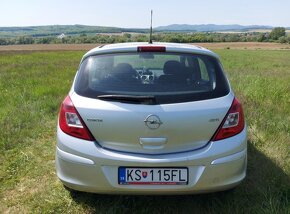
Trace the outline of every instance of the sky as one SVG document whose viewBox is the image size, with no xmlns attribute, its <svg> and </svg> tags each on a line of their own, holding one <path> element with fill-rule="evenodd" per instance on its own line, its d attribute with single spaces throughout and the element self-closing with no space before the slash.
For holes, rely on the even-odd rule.
<svg viewBox="0 0 290 214">
<path fill-rule="evenodd" d="M 173 24 L 229 24 L 252 25 L 262 25 L 290 27 L 290 0 L 198 0 L 135 0 L 57 0 L 48 0 L 44 1 L 38 0 L 3 0 L 0 4 L 0 27 L 15 26 L 30 26 L 49 25 L 78 24 L 98 26 L 108 26 L 132 28 L 147 28 L 150 24 L 150 10 L 153 9 L 153 27 L 162 26 Z"/>
</svg>

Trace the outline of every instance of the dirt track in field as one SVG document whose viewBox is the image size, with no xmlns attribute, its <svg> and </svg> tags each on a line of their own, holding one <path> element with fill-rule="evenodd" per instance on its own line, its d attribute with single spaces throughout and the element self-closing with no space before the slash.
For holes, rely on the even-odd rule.
<svg viewBox="0 0 290 214">
<path fill-rule="evenodd" d="M 76 51 L 74 50 L 86 51 L 91 49 L 100 45 L 101 44 L 35 44 L 31 45 L 16 45 L 0 46 L 0 51 Z M 290 50 L 290 44 L 269 43 L 251 42 L 226 42 L 224 43 L 195 43 L 193 44 L 197 45 L 210 49 L 239 49 L 244 50 L 242 49 L 253 50 Z"/>
<path fill-rule="evenodd" d="M 196 44 L 209 49 L 240 49 L 259 50 L 259 49 L 266 50 L 290 50 L 290 44 L 271 43 L 261 42 L 226 42 L 222 43 L 196 43 Z"/>
</svg>

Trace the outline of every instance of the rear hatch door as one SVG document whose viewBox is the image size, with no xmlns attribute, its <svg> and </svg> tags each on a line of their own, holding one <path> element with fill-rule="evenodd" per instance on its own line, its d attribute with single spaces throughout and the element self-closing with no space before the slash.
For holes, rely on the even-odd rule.
<svg viewBox="0 0 290 214">
<path fill-rule="evenodd" d="M 205 146 L 210 140 L 219 126 L 230 107 L 234 97 L 232 93 L 220 98 L 198 101 L 181 103 L 157 105 L 151 105 L 124 103 L 123 102 L 86 98 L 73 93 L 71 99 L 80 115 L 99 145 L 104 148 L 117 151 L 126 152 L 148 154 L 161 154 L 181 152 L 198 149 Z"/>
</svg>

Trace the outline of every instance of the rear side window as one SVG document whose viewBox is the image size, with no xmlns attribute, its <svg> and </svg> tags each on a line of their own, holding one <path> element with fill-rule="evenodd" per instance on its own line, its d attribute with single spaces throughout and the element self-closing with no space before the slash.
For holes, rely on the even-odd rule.
<svg viewBox="0 0 290 214">
<path fill-rule="evenodd" d="M 209 73 L 210 71 L 208 70 L 206 65 L 204 61 L 200 59 L 198 59 L 198 61 L 200 69 L 201 75 L 201 79 L 205 81 L 209 81 Z"/>
<path fill-rule="evenodd" d="M 229 87 L 221 68 L 217 59 L 204 55 L 176 53 L 152 53 L 145 52 L 141 53 L 119 53 L 91 56 L 87 58 L 81 63 L 75 85 L 75 92 L 83 96 L 97 99 L 98 96 L 107 95 L 149 96 L 155 98 L 156 104 L 160 104 L 185 102 L 215 98 L 223 96 L 229 93 Z"/>
</svg>

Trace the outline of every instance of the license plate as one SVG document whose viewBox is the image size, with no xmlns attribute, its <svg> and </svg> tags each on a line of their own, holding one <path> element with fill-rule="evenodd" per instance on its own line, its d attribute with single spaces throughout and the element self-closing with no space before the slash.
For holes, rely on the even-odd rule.
<svg viewBox="0 0 290 214">
<path fill-rule="evenodd" d="M 118 172 L 118 181 L 120 185 L 187 185 L 188 183 L 188 168 L 184 167 L 176 168 L 159 168 L 127 167 L 119 167 Z"/>
</svg>

